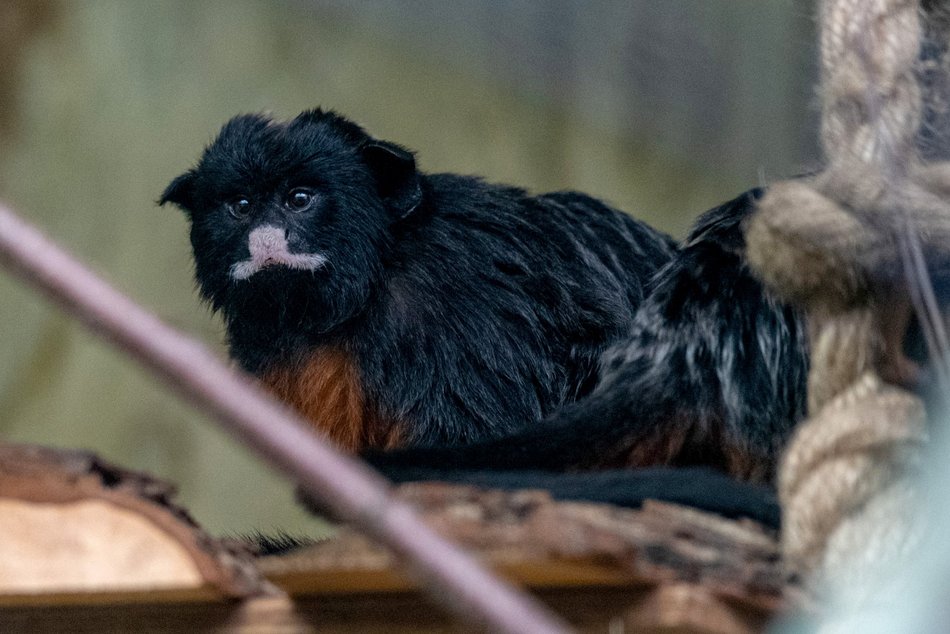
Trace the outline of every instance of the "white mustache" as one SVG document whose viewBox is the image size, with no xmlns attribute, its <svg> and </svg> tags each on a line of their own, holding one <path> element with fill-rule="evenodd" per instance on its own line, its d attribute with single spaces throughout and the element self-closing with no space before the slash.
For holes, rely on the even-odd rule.
<svg viewBox="0 0 950 634">
<path fill-rule="evenodd" d="M 328 261 L 326 257 L 318 254 L 295 254 L 290 252 L 284 229 L 270 225 L 266 225 L 253 229 L 250 233 L 248 239 L 250 258 L 233 264 L 230 268 L 230 276 L 236 280 L 245 280 L 266 267 L 277 265 L 299 270 L 308 270 L 312 271 L 322 268 Z"/>
</svg>

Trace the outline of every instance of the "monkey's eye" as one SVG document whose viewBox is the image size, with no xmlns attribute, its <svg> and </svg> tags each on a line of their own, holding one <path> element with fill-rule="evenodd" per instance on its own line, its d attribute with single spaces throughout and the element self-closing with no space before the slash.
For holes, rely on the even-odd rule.
<svg viewBox="0 0 950 634">
<path fill-rule="evenodd" d="M 302 211 L 311 206 L 315 197 L 314 192 L 306 188 L 294 188 L 289 192 L 285 203 L 288 208 L 297 211 Z"/>
<path fill-rule="evenodd" d="M 245 196 L 238 196 L 227 203 L 227 207 L 230 214 L 237 219 L 244 219 L 248 217 L 251 211 L 251 201 Z"/>
</svg>

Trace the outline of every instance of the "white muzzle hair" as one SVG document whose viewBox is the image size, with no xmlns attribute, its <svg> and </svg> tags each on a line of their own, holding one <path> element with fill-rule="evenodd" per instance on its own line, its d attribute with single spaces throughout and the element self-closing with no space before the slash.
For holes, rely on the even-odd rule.
<svg viewBox="0 0 950 634">
<path fill-rule="evenodd" d="M 253 229 L 250 233 L 248 239 L 250 258 L 233 264 L 230 269 L 230 276 L 236 280 L 246 280 L 259 271 L 270 266 L 284 266 L 292 269 L 313 271 L 322 268 L 327 262 L 327 258 L 318 254 L 295 254 L 290 252 L 285 230 L 271 225 L 266 225 Z"/>
</svg>

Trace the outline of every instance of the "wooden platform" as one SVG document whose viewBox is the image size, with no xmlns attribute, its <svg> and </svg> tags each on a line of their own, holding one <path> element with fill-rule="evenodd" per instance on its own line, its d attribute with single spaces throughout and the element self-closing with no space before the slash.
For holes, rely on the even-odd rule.
<svg viewBox="0 0 950 634">
<path fill-rule="evenodd" d="M 470 631 L 451 619 L 436 599 L 423 592 L 392 555 L 346 527 L 335 538 L 283 555 L 255 559 L 236 544 L 210 538 L 169 500 L 171 490 L 154 479 L 113 467 L 83 453 L 0 447 L 0 530 L 16 532 L 14 549 L 0 547 L 0 631 L 139 632 L 433 632 Z M 398 494 L 413 503 L 432 526 L 473 551 L 505 577 L 531 591 L 582 632 L 678 632 L 743 633 L 762 631 L 770 618 L 798 599 L 797 590 L 785 583 L 773 535 L 753 522 L 728 520 L 669 504 L 649 503 L 639 510 L 554 501 L 540 491 L 502 492 L 431 483 L 402 486 Z"/>
</svg>

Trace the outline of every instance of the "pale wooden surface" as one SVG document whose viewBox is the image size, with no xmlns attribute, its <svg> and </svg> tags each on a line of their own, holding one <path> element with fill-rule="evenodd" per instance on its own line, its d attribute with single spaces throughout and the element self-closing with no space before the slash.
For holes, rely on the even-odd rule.
<svg viewBox="0 0 950 634">
<path fill-rule="evenodd" d="M 205 534 L 184 509 L 172 503 L 173 488 L 162 481 L 106 463 L 90 453 L 33 446 L 0 445 L 0 532 L 5 536 L 0 542 L 0 604 L 27 603 L 32 596 L 41 604 L 47 597 L 79 595 L 84 592 L 101 593 L 139 593 L 156 590 L 189 591 L 221 597 L 245 597 L 276 591 L 256 569 L 251 554 Z"/>
<path fill-rule="evenodd" d="M 199 587 L 203 580 L 188 550 L 162 530 L 136 513 L 99 500 L 90 500 L 64 504 L 40 504 L 7 499 L 0 499 L 0 567 L 0 593 L 65 592 L 116 590 L 146 590 L 181 587 Z"/>
</svg>

